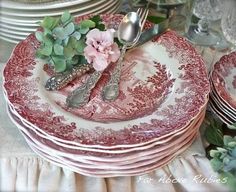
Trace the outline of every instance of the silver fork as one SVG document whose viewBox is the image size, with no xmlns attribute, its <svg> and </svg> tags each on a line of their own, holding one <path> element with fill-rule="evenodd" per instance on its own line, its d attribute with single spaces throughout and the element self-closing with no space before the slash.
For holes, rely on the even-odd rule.
<svg viewBox="0 0 236 192">
<path fill-rule="evenodd" d="M 107 84 L 103 87 L 102 92 L 101 92 L 103 100 L 108 101 L 112 101 L 116 99 L 118 97 L 119 93 L 119 84 L 121 72 L 121 63 L 118 62 L 111 75 L 110 74 L 110 79 Z M 146 21 L 147 16 L 149 12 L 148 6 L 145 8 L 139 8 L 136 13 L 139 15 L 141 26 L 140 25 L 141 31 L 142 31 Z M 133 42 L 130 46 L 126 46 L 126 49 L 130 49 L 136 45 L 139 39 L 138 37 L 135 42 Z"/>
<path fill-rule="evenodd" d="M 137 10 L 137 14 L 139 15 L 141 23 L 141 28 L 143 31 L 143 28 L 145 24 L 147 17 L 149 13 L 149 8 L 148 10 L 149 4 L 149 2 L 145 8 L 140 8 Z"/>
</svg>

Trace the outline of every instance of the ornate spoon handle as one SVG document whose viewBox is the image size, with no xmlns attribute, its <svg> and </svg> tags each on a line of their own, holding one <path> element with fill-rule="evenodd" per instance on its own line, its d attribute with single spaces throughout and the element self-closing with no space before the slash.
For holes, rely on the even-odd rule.
<svg viewBox="0 0 236 192">
<path fill-rule="evenodd" d="M 48 79 L 45 85 L 46 90 L 51 91 L 58 90 L 64 87 L 69 83 L 75 79 L 76 78 L 81 76 L 90 70 L 92 68 L 88 65 L 87 64 L 78 66 L 72 68 L 72 70 L 60 73 L 57 74 Z"/>
<path fill-rule="evenodd" d="M 102 92 L 102 96 L 103 100 L 112 101 L 116 99 L 118 97 L 119 93 L 119 84 L 121 72 L 121 69 L 123 60 L 126 50 L 127 46 L 124 45 L 122 48 L 120 57 L 115 68 L 112 73 L 109 81 L 103 88 Z"/>
<path fill-rule="evenodd" d="M 87 103 L 88 103 L 91 91 L 93 89 L 100 78 L 102 74 L 102 72 L 94 71 L 84 84 L 76 89 L 72 92 L 71 93 L 67 98 L 66 102 L 68 107 L 81 107 Z"/>
</svg>

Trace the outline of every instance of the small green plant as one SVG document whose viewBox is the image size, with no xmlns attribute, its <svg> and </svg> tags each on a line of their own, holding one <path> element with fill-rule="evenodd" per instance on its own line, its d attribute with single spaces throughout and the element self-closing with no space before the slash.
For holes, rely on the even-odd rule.
<svg viewBox="0 0 236 192">
<path fill-rule="evenodd" d="M 36 31 L 35 35 L 37 39 L 41 44 L 36 53 L 36 56 L 45 60 L 54 67 L 56 72 L 62 72 L 73 67 L 75 65 L 86 64 L 87 62 L 83 54 L 84 49 L 86 45 L 85 42 L 88 31 L 94 28 L 98 28 L 100 31 L 105 30 L 105 26 L 102 22 L 100 17 L 97 15 L 89 19 L 83 20 L 78 24 L 74 22 L 74 19 L 68 11 L 65 11 L 60 18 L 49 17 L 45 17 L 43 21 L 39 23 L 43 30 L 44 31 Z"/>
<path fill-rule="evenodd" d="M 205 124 L 207 124 L 204 135 L 206 139 L 208 142 L 209 143 L 216 146 L 223 146 L 223 131 L 222 127 L 223 123 L 219 120 L 214 118 L 213 116 L 207 114 L 205 122 L 206 121 L 207 123 Z"/>
<path fill-rule="evenodd" d="M 231 189 L 236 189 L 236 137 L 233 137 L 226 135 L 223 137 L 223 141 L 224 145 L 221 147 L 216 147 L 216 149 L 214 149 L 210 150 L 210 156 L 213 158 L 210 160 L 213 170 L 214 168 L 214 171 L 218 172 L 220 176 L 220 178 L 227 178 L 227 183 Z"/>
<path fill-rule="evenodd" d="M 230 129 L 235 130 L 236 130 L 236 123 L 233 124 L 227 127 Z"/>
<path fill-rule="evenodd" d="M 209 152 L 209 157 L 211 165 L 214 171 L 218 173 L 219 174 L 219 178 L 222 179 L 222 183 L 226 183 L 228 187 L 234 191 L 235 191 L 236 187 L 236 136 L 234 137 L 228 135 L 224 135 L 223 127 L 223 123 L 217 119 L 213 117 L 208 115 L 206 119 L 207 119 L 208 125 L 206 128 L 205 133 L 205 137 L 207 141 L 211 144 L 211 149 Z M 230 125 L 231 129 L 235 129 L 235 125 Z M 227 127 L 225 128 L 229 130 L 228 128 Z"/>
</svg>

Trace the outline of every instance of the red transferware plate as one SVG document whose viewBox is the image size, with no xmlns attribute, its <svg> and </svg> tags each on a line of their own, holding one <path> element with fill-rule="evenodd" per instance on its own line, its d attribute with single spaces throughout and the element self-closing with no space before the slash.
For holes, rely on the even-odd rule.
<svg viewBox="0 0 236 192">
<path fill-rule="evenodd" d="M 81 117 L 80 113 L 75 114 L 63 107 L 68 91 L 72 90 L 78 85 L 74 82 L 74 86 L 70 85 L 61 91 L 55 92 L 47 92 L 44 87 L 45 83 L 49 77 L 47 73 L 44 69 L 45 65 L 44 61 L 35 58 L 35 52 L 39 44 L 34 35 L 30 35 L 16 46 L 11 56 L 4 69 L 4 87 L 9 101 L 17 113 L 33 127 L 43 132 L 56 140 L 80 146 L 102 148 L 110 148 L 138 146 L 157 140 L 159 137 L 167 135 L 179 130 L 187 125 L 200 113 L 207 102 L 210 88 L 205 65 L 202 58 L 196 51 L 184 38 L 180 37 L 173 31 L 167 31 L 162 35 L 127 53 L 125 58 L 126 66 L 125 64 L 122 71 L 130 72 L 130 82 L 124 74 L 121 80 L 124 96 L 120 98 L 121 100 L 109 104 L 112 110 L 116 108 L 116 103 L 122 103 L 122 99 L 128 98 L 127 92 L 132 88 L 133 95 L 138 94 L 139 102 L 129 108 L 135 111 L 140 107 L 140 111 L 147 112 L 130 120 L 119 118 L 119 122 L 113 119 L 122 113 L 118 112 L 105 122 L 99 122 L 100 118 L 108 118 L 107 114 L 100 116 L 104 113 L 96 109 L 97 117 L 95 118 Z M 118 15 L 103 15 L 102 18 L 107 25 L 119 22 L 122 16 Z M 98 100 L 100 96 L 98 87 L 92 97 Z M 154 94 L 150 93 L 151 88 L 159 92 Z M 139 83 L 131 87 L 131 83 L 135 80 Z M 143 97 L 149 94 L 150 98 L 155 95 L 156 99 Z M 152 103 L 146 104 L 144 98 Z M 122 110 L 127 109 L 124 103 Z"/>
</svg>

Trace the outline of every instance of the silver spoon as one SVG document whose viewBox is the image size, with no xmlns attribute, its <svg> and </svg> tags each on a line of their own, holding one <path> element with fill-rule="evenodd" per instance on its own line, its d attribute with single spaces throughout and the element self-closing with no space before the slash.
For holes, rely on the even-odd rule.
<svg viewBox="0 0 236 192">
<path fill-rule="evenodd" d="M 116 99 L 118 97 L 119 93 L 119 80 L 120 82 L 121 69 L 123 60 L 127 47 L 131 46 L 137 42 L 141 34 L 141 29 L 142 29 L 139 15 L 135 12 L 128 12 L 124 17 L 119 25 L 117 33 L 118 33 L 118 37 L 119 41 L 123 44 L 120 57 L 114 70 L 111 75 L 111 77 L 109 81 L 103 88 L 102 92 L 102 96 L 103 100 L 112 101 Z"/>
</svg>

